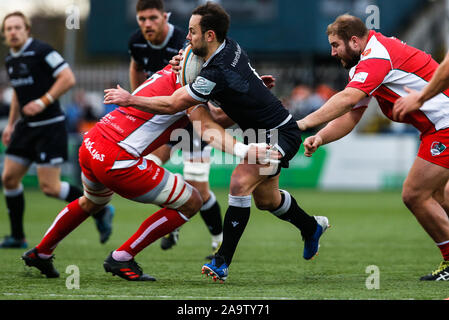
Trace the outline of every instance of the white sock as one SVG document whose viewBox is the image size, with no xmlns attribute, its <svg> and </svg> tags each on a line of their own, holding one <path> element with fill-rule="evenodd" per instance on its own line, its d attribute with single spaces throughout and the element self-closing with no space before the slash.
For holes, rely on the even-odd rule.
<svg viewBox="0 0 449 320">
<path fill-rule="evenodd" d="M 52 255 L 44 254 L 42 253 L 38 253 L 38 257 L 45 260 L 49 259 Z"/>
<path fill-rule="evenodd" d="M 133 256 L 127 252 L 125 251 L 114 251 L 112 254 L 113 259 L 117 261 L 129 261 L 133 259 Z"/>
<path fill-rule="evenodd" d="M 69 194 L 70 189 L 70 185 L 69 183 L 65 181 L 61 181 L 60 193 L 59 194 L 58 198 L 62 200 L 65 200 Z"/>
</svg>

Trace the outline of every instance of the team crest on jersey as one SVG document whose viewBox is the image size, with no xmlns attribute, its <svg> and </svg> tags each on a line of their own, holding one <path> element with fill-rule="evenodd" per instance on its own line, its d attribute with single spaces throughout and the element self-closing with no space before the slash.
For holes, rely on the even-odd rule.
<svg viewBox="0 0 449 320">
<path fill-rule="evenodd" d="M 364 57 L 368 56 L 371 52 L 372 51 L 370 47 L 369 49 L 365 50 L 361 55 Z"/>
<path fill-rule="evenodd" d="M 437 156 L 441 154 L 446 148 L 446 147 L 443 143 L 439 142 L 433 142 L 431 146 L 431 152 L 432 156 Z"/>
</svg>

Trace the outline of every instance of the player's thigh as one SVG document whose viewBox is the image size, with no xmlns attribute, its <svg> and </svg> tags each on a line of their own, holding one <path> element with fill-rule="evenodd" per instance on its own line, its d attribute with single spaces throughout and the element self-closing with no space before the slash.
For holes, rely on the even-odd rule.
<svg viewBox="0 0 449 320">
<path fill-rule="evenodd" d="M 3 169 L 2 174 L 2 183 L 5 189 L 14 189 L 18 188 L 23 178 L 27 172 L 30 164 L 25 158 L 24 161 L 20 161 L 21 159 L 13 156 L 6 155 L 4 159 Z"/>
<path fill-rule="evenodd" d="M 422 198 L 424 199 L 430 197 L 441 188 L 444 188 L 449 178 L 449 169 L 430 162 L 417 156 L 408 174 L 403 186 L 403 197 L 408 198 Z"/>
<path fill-rule="evenodd" d="M 257 208 L 264 210 L 272 210 L 276 209 L 279 205 L 281 201 L 281 197 L 279 189 L 279 174 L 275 176 L 267 179 L 263 181 L 257 186 L 253 192 L 253 198 L 255 202 Z"/>
</svg>

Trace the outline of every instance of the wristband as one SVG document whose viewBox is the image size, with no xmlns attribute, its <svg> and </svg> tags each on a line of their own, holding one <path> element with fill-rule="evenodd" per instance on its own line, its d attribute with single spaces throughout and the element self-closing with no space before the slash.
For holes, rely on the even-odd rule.
<svg viewBox="0 0 449 320">
<path fill-rule="evenodd" d="M 48 92 L 40 98 L 35 100 L 35 102 L 39 104 L 40 106 L 44 108 L 53 103 L 54 101 L 54 99 Z"/>
<path fill-rule="evenodd" d="M 240 158 L 245 158 L 249 149 L 249 146 L 240 142 L 236 142 L 234 145 L 233 151 L 234 155 L 235 155 Z"/>
<path fill-rule="evenodd" d="M 305 131 L 307 129 L 305 121 L 302 119 L 298 121 L 297 122 L 298 127 L 301 131 Z"/>
<path fill-rule="evenodd" d="M 50 103 L 50 104 L 54 103 L 55 100 L 54 99 L 52 95 L 51 95 L 48 91 L 45 95 L 48 99 Z"/>
<path fill-rule="evenodd" d="M 34 100 L 34 102 L 41 106 L 43 108 L 47 107 L 46 106 L 44 102 L 43 103 L 42 99 L 38 99 Z"/>
</svg>

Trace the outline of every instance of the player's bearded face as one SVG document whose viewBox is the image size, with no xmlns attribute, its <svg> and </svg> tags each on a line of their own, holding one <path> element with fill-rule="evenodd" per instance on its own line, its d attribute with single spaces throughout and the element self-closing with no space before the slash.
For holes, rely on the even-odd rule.
<svg viewBox="0 0 449 320">
<path fill-rule="evenodd" d="M 208 52 L 207 42 L 205 40 L 204 34 L 203 34 L 200 41 L 197 42 L 195 47 L 192 44 L 192 50 L 194 54 L 200 57 L 206 57 Z"/>
<path fill-rule="evenodd" d="M 349 41 L 345 41 L 345 49 L 344 53 L 340 56 L 337 55 L 337 59 L 341 59 L 340 60 L 344 68 L 349 69 L 350 69 L 356 65 L 357 65 L 360 59 L 361 52 L 359 51 L 353 50 L 349 45 Z"/>
</svg>

